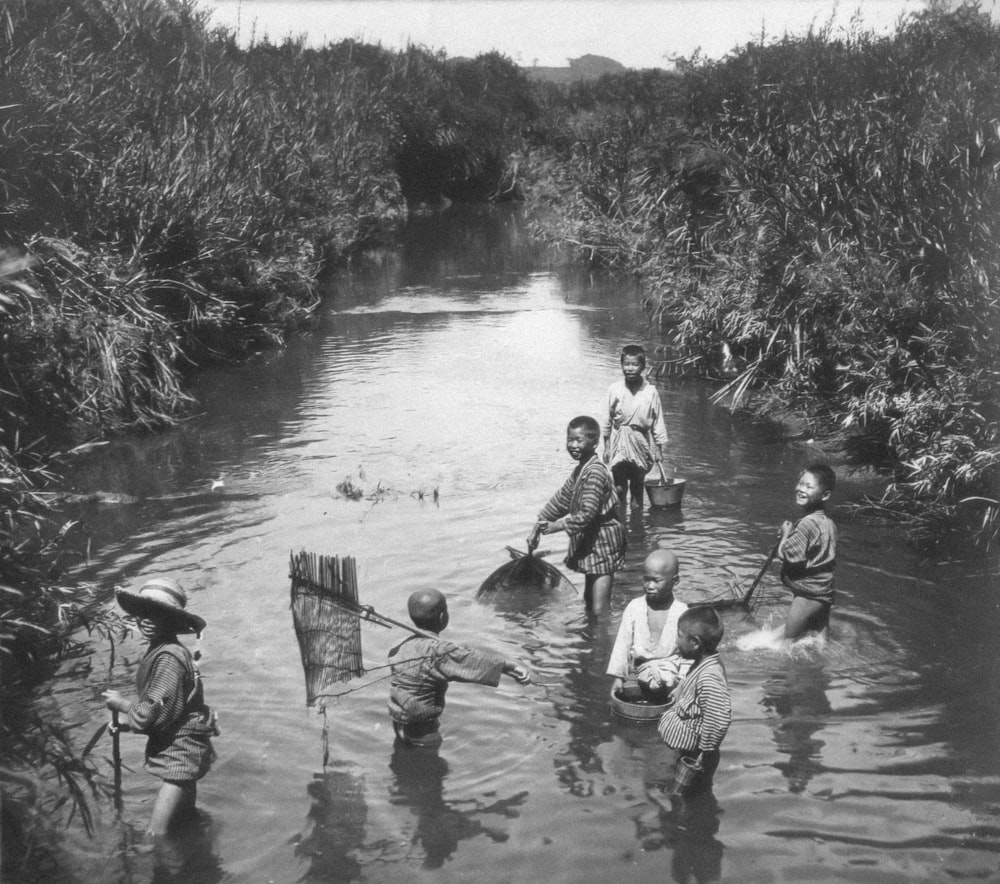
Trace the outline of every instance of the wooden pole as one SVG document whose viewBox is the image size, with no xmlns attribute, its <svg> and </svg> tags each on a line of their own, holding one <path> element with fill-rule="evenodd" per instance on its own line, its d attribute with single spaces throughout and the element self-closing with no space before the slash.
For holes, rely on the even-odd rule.
<svg viewBox="0 0 1000 884">
<path fill-rule="evenodd" d="M 108 730 L 112 737 L 112 753 L 114 773 L 114 802 L 117 813 L 121 814 L 123 809 L 120 740 L 120 731 L 118 711 L 112 710 Z"/>
</svg>

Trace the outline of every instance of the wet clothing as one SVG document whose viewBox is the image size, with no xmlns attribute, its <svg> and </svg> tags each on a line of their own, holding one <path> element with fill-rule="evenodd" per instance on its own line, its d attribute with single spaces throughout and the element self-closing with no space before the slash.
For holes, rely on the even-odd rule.
<svg viewBox="0 0 1000 884">
<path fill-rule="evenodd" d="M 608 388 L 608 415 L 602 427 L 602 436 L 611 439 L 607 462 L 612 468 L 619 463 L 633 464 L 642 470 L 644 475 L 653 466 L 652 445 L 665 446 L 668 440 L 659 393 L 654 386 L 644 379 L 634 393 L 628 387 L 624 380 L 617 381 Z"/>
<path fill-rule="evenodd" d="M 675 599 L 671 604 L 662 631 L 656 636 L 650 632 L 647 615 L 649 609 L 644 595 L 629 602 L 624 610 L 606 671 L 609 676 L 626 679 L 634 669 L 636 658 L 651 661 L 642 668 L 652 668 L 656 660 L 665 660 L 675 675 L 682 676 L 690 664 L 677 655 L 676 646 L 677 629 L 679 618 L 687 609 L 687 605 Z"/>
<path fill-rule="evenodd" d="M 165 780 L 174 781 L 198 780 L 206 774 L 216 757 L 210 738 L 216 731 L 211 711 L 204 701 L 202 681 L 189 651 L 173 638 L 150 646 L 138 667 L 136 678 L 138 699 L 126 713 L 128 726 L 133 731 L 149 735 L 145 751 L 145 767 L 147 771 Z"/>
<path fill-rule="evenodd" d="M 612 574 L 623 566 L 626 546 L 626 530 L 618 516 L 618 498 L 613 479 L 607 467 L 595 453 L 590 459 L 576 467 L 566 481 L 540 512 L 538 519 L 551 522 L 558 522 L 567 533 L 569 540 L 568 552 L 565 562 L 568 567 L 578 572 L 600 575 Z"/>
<path fill-rule="evenodd" d="M 415 635 L 404 640 L 389 652 L 389 661 L 391 668 L 391 684 L 388 708 L 396 729 L 397 734 L 405 739 L 413 726 L 437 722 L 445 707 L 445 696 L 449 682 L 456 681 L 497 686 L 504 669 L 505 658 L 494 652 L 464 648 L 444 640 Z M 419 731 L 428 733 L 437 729 L 413 727 L 413 736 Z"/>
<path fill-rule="evenodd" d="M 691 668 L 674 692 L 674 701 L 660 719 L 658 726 L 659 735 L 668 746 L 690 752 L 714 752 L 718 750 L 728 730 L 731 720 L 731 700 L 724 668 L 718 655 L 714 653 L 706 656 Z"/>
<path fill-rule="evenodd" d="M 837 535 L 836 526 L 823 509 L 819 509 L 807 514 L 798 520 L 780 548 L 782 560 L 781 580 L 795 595 L 830 604 L 834 601 L 833 585 Z"/>
<path fill-rule="evenodd" d="M 429 721 L 408 723 L 394 721 L 393 726 L 396 737 L 401 742 L 409 745 L 430 747 L 438 745 L 442 742 L 439 719 L 434 719 Z"/>
</svg>

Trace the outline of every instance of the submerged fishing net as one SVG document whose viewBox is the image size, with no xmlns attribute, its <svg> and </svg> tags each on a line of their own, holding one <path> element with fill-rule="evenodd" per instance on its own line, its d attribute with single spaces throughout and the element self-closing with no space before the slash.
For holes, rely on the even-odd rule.
<svg viewBox="0 0 1000 884">
<path fill-rule="evenodd" d="M 291 603 L 294 625 L 306 678 L 307 705 L 312 706 L 332 685 L 364 674 L 361 656 L 361 633 L 359 616 L 350 609 L 358 606 L 357 574 L 354 559 L 320 556 L 303 551 L 291 557 Z"/>
<path fill-rule="evenodd" d="M 513 560 L 499 567 L 484 580 L 477 593 L 477 597 L 500 592 L 510 592 L 529 591 L 541 593 L 575 591 L 574 585 L 558 568 L 542 559 L 546 553 L 524 553 L 509 547 L 505 547 Z"/>
<path fill-rule="evenodd" d="M 749 616 L 755 616 L 760 607 L 770 605 L 787 598 L 787 592 L 772 589 L 759 585 L 749 594 L 747 584 L 733 581 L 728 584 L 727 589 L 720 593 L 696 600 L 688 603 L 690 607 L 711 607 L 719 610 L 740 609 L 746 611 Z"/>
</svg>

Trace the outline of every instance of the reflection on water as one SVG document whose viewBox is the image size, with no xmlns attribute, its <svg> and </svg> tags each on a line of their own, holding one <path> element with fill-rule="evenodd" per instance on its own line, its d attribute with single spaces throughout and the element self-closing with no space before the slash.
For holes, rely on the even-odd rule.
<svg viewBox="0 0 1000 884">
<path fill-rule="evenodd" d="M 815 736 L 823 726 L 831 709 L 827 693 L 829 678 L 821 662 L 801 662 L 791 659 L 782 673 L 776 672 L 763 684 L 764 696 L 762 701 L 764 708 L 778 716 L 774 724 L 774 737 L 776 746 L 781 753 L 787 755 L 787 761 L 775 764 L 788 780 L 788 789 L 794 793 L 805 791 L 813 775 L 822 770 L 821 762 L 823 741 Z"/>
<path fill-rule="evenodd" d="M 345 882 L 361 879 L 362 865 L 355 855 L 363 849 L 367 809 L 363 780 L 346 769 L 335 768 L 316 773 L 306 789 L 312 802 L 308 815 L 308 826 L 305 834 L 295 844 L 295 856 L 309 859 L 309 867 L 299 880 Z"/>
<path fill-rule="evenodd" d="M 490 801 L 478 799 L 451 802 L 444 800 L 445 782 L 449 771 L 448 762 L 439 755 L 440 746 L 426 747 L 404 745 L 397 740 L 389 766 L 395 777 L 390 794 L 390 805 L 409 808 L 415 817 L 409 842 L 421 850 L 423 868 L 438 869 L 453 856 L 460 842 L 483 835 L 496 844 L 509 841 L 509 835 L 502 826 L 483 820 L 492 816 L 515 819 L 519 816 L 518 808 L 523 805 L 529 793 L 525 791 L 509 798 Z"/>
<path fill-rule="evenodd" d="M 134 853 L 111 808 L 101 812 L 94 841 L 65 837 L 85 881 L 185 880 L 247 882 L 313 880 L 408 882 L 424 874 L 456 881 L 741 881 L 809 880 L 901 882 L 998 875 L 994 812 L 1000 804 L 1000 667 L 994 648 L 1000 617 L 992 572 L 920 561 L 890 529 L 859 523 L 846 505 L 879 487 L 868 477 L 841 469 L 833 510 L 841 536 L 837 599 L 828 648 L 796 654 L 741 645 L 741 637 L 780 621 L 787 603 L 774 570 L 763 579 L 768 601 L 753 620 L 727 610 L 722 648 L 735 710 L 711 797 L 681 805 L 656 799 L 671 762 L 653 731 L 611 719 L 606 662 L 623 606 L 641 590 L 641 563 L 649 549 L 665 544 L 681 558 L 679 596 L 689 602 L 753 580 L 774 541 L 775 527 L 793 514 L 791 491 L 801 466 L 827 453 L 735 418 L 711 404 L 705 385 L 660 380 L 673 461 L 688 484 L 680 510 L 648 510 L 629 519 L 629 550 L 607 615 L 587 617 L 578 591 L 537 598 L 515 594 L 476 599 L 477 587 L 523 542 L 539 508 L 567 474 L 564 425 L 574 414 L 598 413 L 624 342 L 658 343 L 646 329 L 637 291 L 622 282 L 548 267 L 527 241 L 513 213 L 470 218 L 452 214 L 414 221 L 400 250 L 338 280 L 315 330 L 267 362 L 206 372 L 196 390 L 203 414 L 169 434 L 117 441 L 83 460 L 73 478 L 76 490 L 110 495 L 71 511 L 93 534 L 90 557 L 78 574 L 97 582 L 111 604 L 113 586 L 157 573 L 178 576 L 208 627 L 199 643 L 208 701 L 223 713 L 218 762 L 198 787 L 204 827 L 178 866 Z M 330 763 L 324 764 L 322 722 L 305 705 L 305 682 L 289 609 L 289 551 L 355 556 L 362 601 L 403 621 L 410 591 L 434 585 L 450 599 L 449 640 L 492 648 L 532 665 L 533 685 L 452 686 L 439 753 L 421 760 L 394 748 L 383 669 L 396 630 L 362 627 L 366 676 L 328 710 Z M 91 668 L 68 669 L 52 686 L 50 699 L 85 739 L 105 716 L 99 696 L 108 683 L 131 685 L 142 643 L 130 637 L 110 655 L 98 648 Z M 145 820 L 159 782 L 142 771 L 141 740 L 125 741 L 124 820 Z M 547 561 L 562 562 L 566 537 L 552 535 Z"/>
</svg>

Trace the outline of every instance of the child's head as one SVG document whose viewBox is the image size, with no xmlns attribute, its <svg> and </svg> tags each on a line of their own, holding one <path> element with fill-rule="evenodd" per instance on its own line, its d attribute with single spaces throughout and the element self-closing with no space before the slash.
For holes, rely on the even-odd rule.
<svg viewBox="0 0 1000 884">
<path fill-rule="evenodd" d="M 136 619 L 141 633 L 148 639 L 187 633 L 200 634 L 206 624 L 204 619 L 186 610 L 187 598 L 184 590 L 177 581 L 163 576 L 146 580 L 136 593 L 122 589 L 116 589 L 116 599 L 126 613 Z"/>
<path fill-rule="evenodd" d="M 814 510 L 820 508 L 831 495 L 837 482 L 834 471 L 826 464 L 817 463 L 807 466 L 797 482 L 795 496 L 797 505 L 808 510 Z"/>
<path fill-rule="evenodd" d="M 677 647 L 682 656 L 688 659 L 697 659 L 714 652 L 718 646 L 724 633 L 724 628 L 720 617 L 713 608 L 706 606 L 695 606 L 687 609 L 679 618 L 678 627 Z"/>
<path fill-rule="evenodd" d="M 645 352 L 642 346 L 636 345 L 627 345 L 622 349 L 620 360 L 623 373 L 627 380 L 639 378 L 645 368 L 646 362 Z"/>
<path fill-rule="evenodd" d="M 658 548 L 648 554 L 644 561 L 643 568 L 643 587 L 647 604 L 654 608 L 667 607 L 673 602 L 673 590 L 678 578 L 679 563 L 675 554 L 666 549 Z"/>
<path fill-rule="evenodd" d="M 574 459 L 584 460 L 596 451 L 600 437 L 600 425 L 592 416 L 582 415 L 570 421 L 567 428 L 567 450 Z"/>
<path fill-rule="evenodd" d="M 623 367 L 627 360 L 637 360 L 641 369 L 644 369 L 646 364 L 646 357 L 644 348 L 639 345 L 627 345 L 622 348 L 620 360 Z"/>
<path fill-rule="evenodd" d="M 439 591 L 434 589 L 418 590 L 411 594 L 408 601 L 408 611 L 412 621 L 419 628 L 437 633 L 444 629 L 448 622 L 448 613 L 446 597 Z"/>
</svg>

